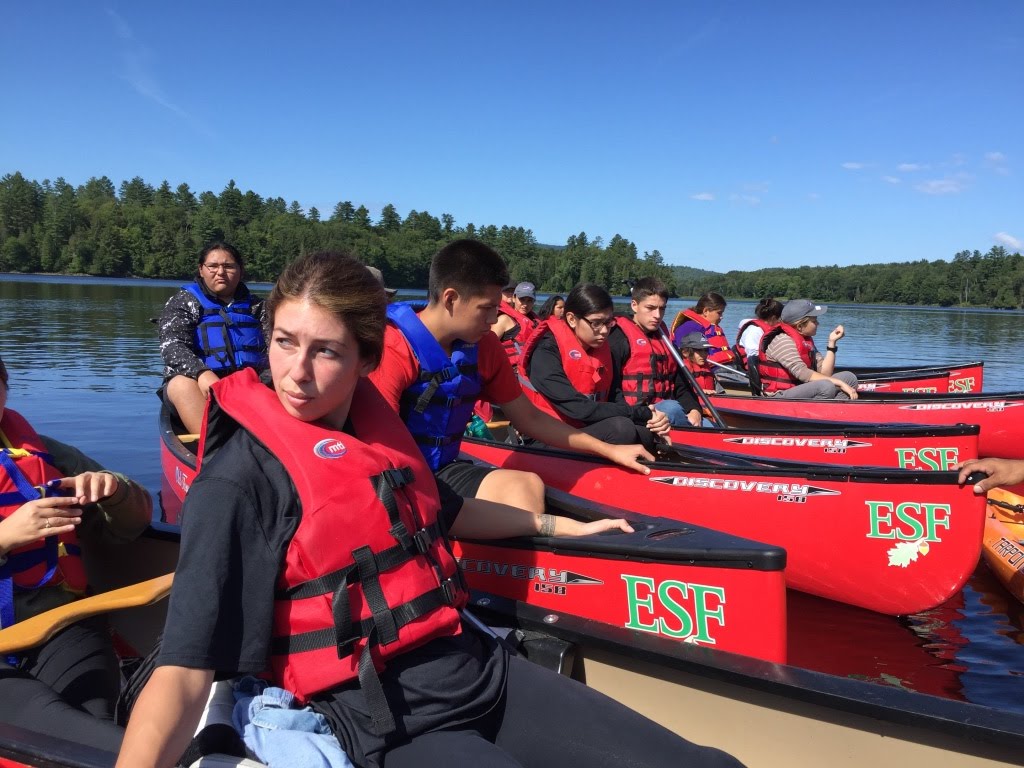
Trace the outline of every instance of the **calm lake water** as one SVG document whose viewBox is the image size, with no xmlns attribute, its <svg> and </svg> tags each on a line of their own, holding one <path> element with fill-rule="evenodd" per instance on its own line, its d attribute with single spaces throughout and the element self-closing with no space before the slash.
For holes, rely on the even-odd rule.
<svg viewBox="0 0 1024 768">
<path fill-rule="evenodd" d="M 0 275 L 0 351 L 11 373 L 10 406 L 25 414 L 39 431 L 74 444 L 104 464 L 133 476 L 156 494 L 160 487 L 157 389 L 162 371 L 154 319 L 180 282 Z M 1007 596 L 982 563 L 964 590 L 939 609 L 899 620 L 791 592 L 790 663 L 839 674 L 1024 712 L 1024 606 Z M 848 335 L 840 344 L 839 365 L 985 361 L 986 391 L 1024 390 L 1018 371 L 1024 336 L 1024 313 L 1018 312 L 830 305 L 821 327 L 822 342 L 835 324 L 843 323 Z M 723 326 L 731 337 L 741 319 L 752 314 L 753 302 L 734 302 L 727 308 Z M 693 302 L 671 301 L 669 318 Z"/>
</svg>

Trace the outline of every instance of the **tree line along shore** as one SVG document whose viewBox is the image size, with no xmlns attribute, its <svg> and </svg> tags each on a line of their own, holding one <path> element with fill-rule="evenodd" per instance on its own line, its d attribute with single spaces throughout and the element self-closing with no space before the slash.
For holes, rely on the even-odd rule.
<svg viewBox="0 0 1024 768">
<path fill-rule="evenodd" d="M 659 250 L 640 253 L 634 243 L 617 233 L 608 242 L 580 231 L 560 246 L 538 243 L 532 231 L 521 226 L 457 224 L 453 215 L 412 210 L 403 218 L 392 204 L 385 205 L 375 222 L 365 206 L 340 201 L 327 216 L 315 208 L 239 189 L 232 180 L 220 193 L 194 191 L 184 182 L 173 189 L 166 180 L 154 187 L 138 176 L 117 186 L 106 176 L 95 177 L 76 187 L 62 179 L 34 181 L 15 171 L 0 178 L 0 271 L 31 273 L 72 273 L 114 277 L 187 278 L 194 274 L 197 255 L 204 244 L 221 239 L 237 245 L 245 257 L 248 279 L 271 283 L 291 259 L 302 253 L 320 250 L 349 250 L 383 271 L 388 285 L 426 287 L 430 258 L 443 244 L 464 236 L 482 240 L 503 255 L 515 280 L 533 281 L 541 291 L 564 293 L 579 282 L 595 282 L 619 294 L 627 292 L 629 282 L 643 276 L 659 276 L 676 296 L 695 296 L 711 290 L 735 299 L 809 296 L 821 301 L 1024 309 L 1024 257 L 997 245 L 986 252 L 963 250 L 947 260 L 729 271 L 666 265 Z"/>
</svg>

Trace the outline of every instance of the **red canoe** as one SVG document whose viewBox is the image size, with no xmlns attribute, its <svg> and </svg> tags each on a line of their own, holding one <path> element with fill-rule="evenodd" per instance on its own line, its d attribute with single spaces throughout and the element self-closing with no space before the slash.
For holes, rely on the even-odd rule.
<svg viewBox="0 0 1024 768">
<path fill-rule="evenodd" d="M 908 391 L 889 387 L 884 388 L 880 385 L 891 380 L 911 380 L 915 377 L 921 382 L 920 386 L 931 386 L 925 383 L 931 374 L 945 380 L 945 388 L 938 390 L 942 392 L 962 394 L 983 392 L 983 362 L 978 361 L 959 365 L 917 366 L 892 367 L 888 366 L 862 366 L 842 367 L 855 373 L 862 384 L 873 385 L 864 387 L 865 391 Z"/>
<path fill-rule="evenodd" d="M 750 460 L 736 455 L 696 451 L 673 462 L 655 462 L 649 476 L 631 472 L 598 458 L 548 449 L 525 448 L 467 438 L 462 449 L 469 456 L 500 467 L 537 472 L 548 486 L 616 507 L 673 518 L 784 547 L 787 552 L 787 583 L 792 588 L 884 613 L 899 615 L 925 610 L 945 601 L 962 586 L 979 561 L 986 501 L 956 483 L 956 473 L 869 469 Z"/>
<path fill-rule="evenodd" d="M 786 661 L 786 552 L 781 548 L 692 524 L 681 525 L 678 520 L 639 514 L 630 516 L 635 532 L 631 534 L 617 532 L 577 538 L 540 538 L 481 542 L 465 540 L 453 542 L 453 548 L 470 588 L 620 628 L 636 630 L 776 662 Z M 178 525 L 183 500 L 195 476 L 196 455 L 177 436 L 166 410 L 161 417 L 161 458 L 164 470 L 160 502 L 163 522 Z M 581 519 L 625 516 L 627 512 L 550 489 L 546 506 L 557 513 Z"/>
<path fill-rule="evenodd" d="M 721 408 L 719 412 L 728 427 L 675 430 L 671 433 L 672 442 L 686 446 L 731 452 L 773 459 L 814 463 L 916 469 L 947 470 L 957 463 L 978 457 L 979 428 L 975 425 L 928 426 L 922 425 L 868 425 L 753 415 Z"/>
<path fill-rule="evenodd" d="M 770 398 L 728 395 L 710 395 L 715 407 L 748 414 L 867 425 L 926 424 L 936 425 L 975 424 L 981 427 L 978 449 L 981 455 L 1024 459 L 1024 392 L 934 396 L 910 394 L 877 395 L 866 392 L 856 400 L 825 400 Z"/>
</svg>

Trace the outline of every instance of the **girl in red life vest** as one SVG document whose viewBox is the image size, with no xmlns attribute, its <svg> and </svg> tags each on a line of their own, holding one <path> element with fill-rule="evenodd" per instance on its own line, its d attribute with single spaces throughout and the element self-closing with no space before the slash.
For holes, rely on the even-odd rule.
<svg viewBox="0 0 1024 768">
<path fill-rule="evenodd" d="M 689 333 L 698 332 L 702 334 L 709 345 L 709 356 L 712 361 L 721 364 L 730 364 L 734 359 L 734 354 L 720 325 L 727 305 L 725 299 L 715 292 L 709 292 L 702 295 L 695 306 L 678 313 L 671 328 L 673 342 L 678 349 L 680 340 Z"/>
<path fill-rule="evenodd" d="M 683 336 L 678 343 L 684 363 L 687 369 L 704 392 L 711 394 L 720 393 L 724 391 L 715 379 L 713 368 L 708 361 L 710 346 L 699 332 L 694 332 Z"/>
<path fill-rule="evenodd" d="M 37 434 L 25 418 L 8 407 L 8 373 L 0 360 L 0 626 L 6 627 L 80 598 L 87 587 L 80 546 L 104 537 L 129 541 L 143 531 L 150 522 L 152 508 L 149 493 L 123 476 L 111 473 L 73 447 Z M 61 631 L 43 645 L 0 659 L 0 722 L 114 752 L 119 746 L 124 731 L 114 723 L 114 708 L 120 688 L 120 674 L 105 618 L 96 616 Z"/>
<path fill-rule="evenodd" d="M 353 763 L 364 768 L 447 768 L 452 765 L 621 765 L 624 753 L 643 766 L 736 765 L 728 755 L 690 744 L 609 699 L 507 653 L 495 639 L 462 622 L 466 593 L 446 540 L 447 532 L 478 539 L 539 533 L 566 535 L 629 527 L 617 519 L 585 524 L 440 492 L 412 436 L 366 376 L 378 364 L 384 348 L 385 296 L 380 285 L 355 258 L 322 252 L 298 258 L 285 269 L 268 299 L 270 387 L 260 383 L 253 371 L 241 371 L 214 384 L 201 438 L 200 470 L 185 502 L 181 549 L 159 658 L 131 714 L 118 766 L 174 766 L 194 731 L 215 673 L 265 673 L 324 717 Z"/>
<path fill-rule="evenodd" d="M 585 284 L 575 287 L 567 298 L 565 316 L 561 321 L 551 317 L 538 327 L 523 353 L 523 366 L 527 378 L 524 382 L 524 394 L 541 410 L 604 441 L 616 444 L 629 444 L 640 441 L 651 451 L 658 438 L 668 433 L 670 425 L 665 414 L 646 405 L 631 405 L 615 398 L 614 366 L 607 342 L 615 322 L 612 299 L 606 290 L 594 284 Z"/>
<path fill-rule="evenodd" d="M 534 285 L 529 282 L 521 282 L 515 286 L 511 302 L 499 304 L 497 321 L 491 326 L 492 332 L 500 339 L 513 368 L 517 369 L 521 353 L 540 320 L 533 311 L 536 299 Z"/>
</svg>

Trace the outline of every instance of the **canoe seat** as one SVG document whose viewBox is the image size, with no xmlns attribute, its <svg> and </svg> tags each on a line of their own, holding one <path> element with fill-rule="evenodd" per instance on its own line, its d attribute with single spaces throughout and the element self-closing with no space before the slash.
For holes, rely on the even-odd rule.
<svg viewBox="0 0 1024 768">
<path fill-rule="evenodd" d="M 201 436 L 199 434 L 191 433 L 182 434 L 176 435 L 177 439 L 182 443 L 185 444 L 198 441 Z"/>
</svg>

